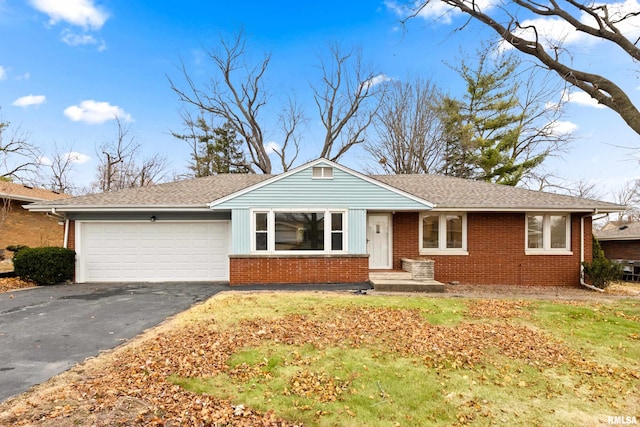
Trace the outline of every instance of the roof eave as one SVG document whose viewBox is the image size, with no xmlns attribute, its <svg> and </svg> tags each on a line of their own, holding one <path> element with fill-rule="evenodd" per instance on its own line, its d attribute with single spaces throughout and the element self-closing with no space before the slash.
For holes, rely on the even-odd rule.
<svg viewBox="0 0 640 427">
<path fill-rule="evenodd" d="M 530 206 L 497 207 L 481 207 L 475 206 L 471 207 L 459 206 L 441 206 L 439 205 L 433 208 L 433 211 L 453 211 L 476 212 L 547 212 L 570 213 L 591 213 L 595 214 L 602 213 L 606 213 L 623 212 L 625 209 L 599 208 L 571 207 L 552 207 Z"/>
<path fill-rule="evenodd" d="M 25 207 L 28 211 L 41 212 L 57 212 L 61 213 L 66 212 L 144 212 L 148 211 L 163 212 L 192 212 L 196 211 L 207 212 L 211 210 L 205 205 L 186 205 L 180 206 L 158 205 L 118 205 L 108 206 L 86 205 L 73 206 L 59 205 L 30 205 Z"/>
</svg>

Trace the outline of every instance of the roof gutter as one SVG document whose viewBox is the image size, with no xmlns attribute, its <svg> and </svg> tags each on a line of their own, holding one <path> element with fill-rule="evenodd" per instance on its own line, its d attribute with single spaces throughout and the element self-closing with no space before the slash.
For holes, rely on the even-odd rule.
<svg viewBox="0 0 640 427">
<path fill-rule="evenodd" d="M 117 212 L 147 212 L 151 211 L 160 212 L 176 212 L 195 211 L 210 212 L 210 209 L 205 206 L 200 205 L 179 207 L 171 206 L 146 205 L 126 206 L 107 206 L 103 207 L 97 206 L 67 206 L 59 205 L 54 207 L 45 205 L 28 205 L 24 208 L 34 212 Z"/>
<path fill-rule="evenodd" d="M 589 289 L 603 293 L 604 289 L 599 288 L 585 282 L 585 278 L 584 267 L 583 263 L 585 262 L 585 239 L 584 232 L 585 228 L 584 223 L 584 219 L 587 217 L 591 217 L 598 214 L 598 209 L 595 209 L 592 213 L 585 215 L 581 216 L 580 219 L 581 230 L 580 235 L 581 235 L 580 268 L 580 285 Z"/>
</svg>

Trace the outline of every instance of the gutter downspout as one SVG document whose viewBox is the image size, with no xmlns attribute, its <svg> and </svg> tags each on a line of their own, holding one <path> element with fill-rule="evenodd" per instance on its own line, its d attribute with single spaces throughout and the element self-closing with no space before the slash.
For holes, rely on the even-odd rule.
<svg viewBox="0 0 640 427">
<path fill-rule="evenodd" d="M 64 230 L 63 246 L 64 248 L 68 248 L 69 227 L 69 226 L 69 218 L 65 219 Z"/>
<path fill-rule="evenodd" d="M 585 276 L 583 263 L 585 260 L 585 253 L 584 246 L 585 248 L 584 223 L 584 219 L 587 217 L 591 217 L 597 214 L 599 210 L 595 209 L 593 213 L 585 215 L 580 218 L 581 231 L 580 236 L 581 234 L 580 271 L 580 285 L 589 289 L 597 291 L 603 293 L 604 289 L 599 288 L 585 282 L 584 277 Z"/>
</svg>

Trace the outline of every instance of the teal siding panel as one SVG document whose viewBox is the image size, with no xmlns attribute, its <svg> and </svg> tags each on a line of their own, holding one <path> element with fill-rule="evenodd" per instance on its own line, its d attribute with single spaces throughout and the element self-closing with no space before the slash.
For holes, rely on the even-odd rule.
<svg viewBox="0 0 640 427">
<path fill-rule="evenodd" d="M 232 219 L 231 236 L 232 234 L 231 254 L 250 254 L 251 234 L 251 224 L 250 209 L 233 209 L 231 215 Z"/>
<path fill-rule="evenodd" d="M 414 209 L 425 210 L 427 206 L 410 198 L 374 184 L 359 177 L 335 168 L 333 179 L 312 179 L 312 168 L 306 168 L 276 181 L 235 197 L 214 207 L 217 209 L 254 208 L 336 208 L 405 210 Z"/>
<path fill-rule="evenodd" d="M 362 209 L 353 209 L 348 211 L 348 252 L 351 254 L 367 254 L 366 245 L 366 210 Z"/>
</svg>

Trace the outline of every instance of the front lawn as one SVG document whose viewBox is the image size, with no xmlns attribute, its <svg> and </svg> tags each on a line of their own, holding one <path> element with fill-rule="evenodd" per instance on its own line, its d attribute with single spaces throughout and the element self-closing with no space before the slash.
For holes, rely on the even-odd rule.
<svg viewBox="0 0 640 427">
<path fill-rule="evenodd" d="M 640 299 L 579 302 L 503 299 L 432 298 L 423 296 L 372 296 L 320 293 L 264 293 L 221 293 L 130 344 L 73 369 L 44 386 L 0 406 L 0 425 L 305 425 L 310 426 L 539 425 L 606 425 L 610 416 L 640 421 Z"/>
</svg>

